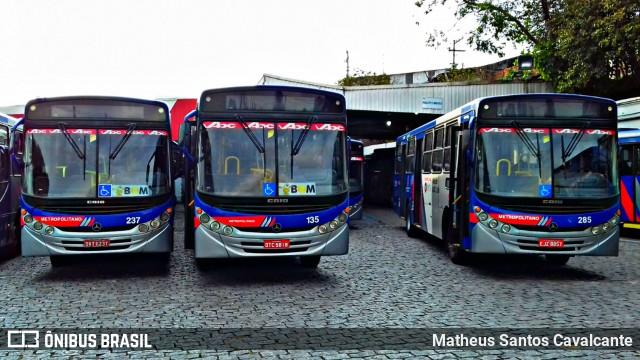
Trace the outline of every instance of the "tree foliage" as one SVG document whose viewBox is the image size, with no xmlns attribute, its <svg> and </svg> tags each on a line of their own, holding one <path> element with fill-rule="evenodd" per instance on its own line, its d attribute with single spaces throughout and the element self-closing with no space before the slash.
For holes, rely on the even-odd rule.
<svg viewBox="0 0 640 360">
<path fill-rule="evenodd" d="M 389 85 L 391 82 L 390 76 L 386 74 L 377 75 L 375 72 L 364 71 L 359 69 L 355 71 L 353 76 L 348 76 L 338 81 L 338 86 L 358 86 L 381 85 Z"/>
<path fill-rule="evenodd" d="M 457 9 L 455 14 L 457 18 L 474 17 L 478 24 L 476 29 L 467 34 L 467 43 L 480 51 L 504 56 L 504 49 L 509 44 L 521 45 L 534 55 L 536 68 L 540 71 L 542 78 L 553 82 L 557 91 L 589 93 L 617 98 L 638 95 L 640 90 L 640 2 L 624 0 L 522 0 L 518 1 L 502 0 L 418 0 L 415 4 L 429 15 L 436 7 L 454 3 Z M 445 32 L 435 30 L 427 39 L 427 46 L 435 46 L 447 41 Z"/>
</svg>

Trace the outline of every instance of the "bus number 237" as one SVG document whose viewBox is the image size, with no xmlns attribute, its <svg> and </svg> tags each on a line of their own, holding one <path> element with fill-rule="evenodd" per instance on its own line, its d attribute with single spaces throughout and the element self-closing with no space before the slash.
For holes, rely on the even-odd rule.
<svg viewBox="0 0 640 360">
<path fill-rule="evenodd" d="M 127 217 L 126 220 L 126 224 L 138 224 L 140 220 L 140 217 Z"/>
</svg>

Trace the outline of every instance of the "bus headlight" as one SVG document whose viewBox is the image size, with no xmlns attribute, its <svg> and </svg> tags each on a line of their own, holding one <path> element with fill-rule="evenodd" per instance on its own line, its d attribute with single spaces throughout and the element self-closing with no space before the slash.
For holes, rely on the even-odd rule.
<svg viewBox="0 0 640 360">
<path fill-rule="evenodd" d="M 488 217 L 487 213 L 483 212 L 481 212 L 477 214 L 478 217 L 480 221 L 485 221 L 489 218 Z"/>
<path fill-rule="evenodd" d="M 219 230 L 221 226 L 219 222 L 215 221 L 213 221 L 209 226 L 212 231 L 217 231 Z"/>
<path fill-rule="evenodd" d="M 328 230 L 326 225 L 320 225 L 318 228 L 319 233 L 322 234 L 326 233 L 327 231 Z"/>
<path fill-rule="evenodd" d="M 343 212 L 344 213 L 342 213 L 338 216 L 338 220 L 341 222 L 345 222 L 347 220 L 348 216 L 347 214 Z"/>
<path fill-rule="evenodd" d="M 593 235 L 595 235 L 600 234 L 601 230 L 599 226 L 595 226 L 591 228 L 591 231 Z"/>
<path fill-rule="evenodd" d="M 502 232 L 507 233 L 511 230 L 511 229 L 510 225 L 506 224 L 503 224 L 501 228 Z"/>
<path fill-rule="evenodd" d="M 151 228 L 155 228 L 154 229 L 159 227 L 160 225 L 160 221 L 157 219 L 153 219 L 155 220 L 152 220 L 150 224 Z"/>
<path fill-rule="evenodd" d="M 607 223 L 602 224 L 602 229 L 603 231 L 607 231 L 611 228 L 611 224 L 609 222 L 605 222 Z"/>
<path fill-rule="evenodd" d="M 52 235 L 54 232 L 54 228 L 50 226 L 47 226 L 45 229 L 45 233 L 49 235 Z"/>
<path fill-rule="evenodd" d="M 223 234 L 229 236 L 227 235 L 231 235 L 233 231 L 233 228 L 228 226 L 225 226 L 223 229 Z"/>
<path fill-rule="evenodd" d="M 490 227 L 494 229 L 498 227 L 498 221 L 495 220 L 495 219 L 491 219 L 493 220 L 490 220 L 488 224 L 489 224 Z"/>
<path fill-rule="evenodd" d="M 338 221 L 334 220 L 333 220 L 329 223 L 329 227 L 331 230 L 335 230 L 338 226 Z"/>
<path fill-rule="evenodd" d="M 615 216 L 609 220 L 609 222 L 612 226 L 616 226 L 618 224 L 619 220 L 618 216 L 617 215 Z M 26 215 L 25 218 L 26 220 Z"/>
<path fill-rule="evenodd" d="M 149 229 L 147 225 L 145 224 L 141 224 L 138 226 L 138 230 L 143 233 L 148 231 Z"/>
<path fill-rule="evenodd" d="M 39 231 L 43 228 L 43 224 L 39 222 L 36 221 L 33 225 L 33 228 L 38 231 Z"/>
<path fill-rule="evenodd" d="M 165 222 L 169 220 L 170 216 L 170 214 L 166 212 L 163 212 L 160 217 L 160 220 L 163 222 Z"/>
<path fill-rule="evenodd" d="M 205 224 L 209 222 L 211 219 L 209 215 L 205 213 L 203 213 L 200 217 L 200 221 Z"/>
<path fill-rule="evenodd" d="M 25 223 L 31 223 L 33 221 L 33 217 L 32 216 L 27 214 L 28 215 L 25 215 L 23 219 Z"/>
</svg>

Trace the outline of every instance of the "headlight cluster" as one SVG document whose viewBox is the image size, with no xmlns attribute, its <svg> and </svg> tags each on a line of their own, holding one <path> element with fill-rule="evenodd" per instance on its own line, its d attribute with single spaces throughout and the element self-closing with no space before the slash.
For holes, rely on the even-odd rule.
<svg viewBox="0 0 640 360">
<path fill-rule="evenodd" d="M 490 228 L 504 233 L 508 233 L 511 231 L 511 227 L 509 224 L 503 223 L 495 219 L 494 219 L 485 212 L 477 205 L 474 209 L 475 214 L 478 219 L 480 223 Z"/>
<path fill-rule="evenodd" d="M 228 236 L 232 234 L 234 230 L 234 228 L 230 226 L 224 225 L 214 220 L 212 222 L 212 218 L 200 208 L 196 208 L 196 213 L 199 219 L 201 224 L 206 228 L 212 231 Z"/>
<path fill-rule="evenodd" d="M 605 233 L 615 228 L 619 223 L 619 216 L 616 214 L 610 219 L 606 222 L 602 224 L 597 226 L 593 226 L 591 229 L 591 233 L 594 235 L 598 235 L 604 233 Z"/>
<path fill-rule="evenodd" d="M 356 212 L 361 206 L 362 202 L 360 200 L 359 202 L 353 205 L 349 206 L 349 213 L 352 214 Z"/>
<path fill-rule="evenodd" d="M 55 230 L 55 228 L 51 226 L 46 226 L 40 222 L 35 220 L 25 209 L 22 209 L 21 212 L 22 219 L 25 224 L 25 225 L 38 232 L 42 231 L 44 228 L 44 233 L 48 234 L 49 235 L 53 234 Z"/>
<path fill-rule="evenodd" d="M 349 217 L 350 208 L 348 207 L 335 218 L 329 222 L 318 226 L 318 231 L 321 235 L 331 231 L 335 230 L 341 226 L 346 223 Z"/>
<path fill-rule="evenodd" d="M 167 208 L 161 215 L 151 220 L 144 223 L 138 225 L 138 230 L 143 233 L 149 231 L 153 231 L 159 228 L 169 221 L 170 217 L 171 219 L 172 208 Z"/>
</svg>

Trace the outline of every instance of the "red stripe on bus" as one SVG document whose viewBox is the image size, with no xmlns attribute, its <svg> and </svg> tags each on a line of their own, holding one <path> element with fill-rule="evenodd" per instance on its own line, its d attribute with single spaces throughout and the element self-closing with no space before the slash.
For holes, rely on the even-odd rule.
<svg viewBox="0 0 640 360">
<path fill-rule="evenodd" d="M 630 196 L 623 182 L 621 182 L 621 198 L 620 196 L 622 208 L 626 216 L 630 221 L 634 221 L 633 213 L 633 204 Z M 635 221 L 638 221 L 637 218 Z"/>
</svg>

